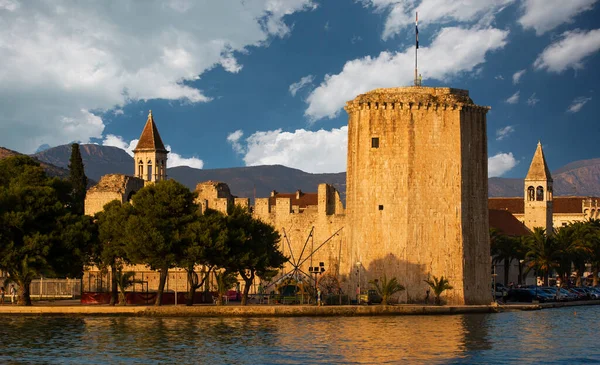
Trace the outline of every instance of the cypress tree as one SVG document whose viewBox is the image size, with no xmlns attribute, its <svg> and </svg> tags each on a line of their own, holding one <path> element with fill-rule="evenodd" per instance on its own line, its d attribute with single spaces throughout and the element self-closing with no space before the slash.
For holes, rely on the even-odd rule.
<svg viewBox="0 0 600 365">
<path fill-rule="evenodd" d="M 84 203 L 86 195 L 87 183 L 87 178 L 84 171 L 84 165 L 80 153 L 79 144 L 73 142 L 69 165 L 70 175 L 69 181 L 70 181 L 72 188 L 72 208 L 74 213 L 84 215 Z"/>
</svg>

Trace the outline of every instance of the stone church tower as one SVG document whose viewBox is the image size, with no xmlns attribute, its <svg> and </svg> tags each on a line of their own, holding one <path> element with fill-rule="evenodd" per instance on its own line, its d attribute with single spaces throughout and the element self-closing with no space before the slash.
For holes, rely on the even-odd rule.
<svg viewBox="0 0 600 365">
<path fill-rule="evenodd" d="M 159 134 L 153 118 L 152 112 L 150 110 L 146 124 L 139 139 L 137 146 L 134 150 L 134 176 L 149 181 L 157 181 L 166 180 L 167 158 L 168 151 L 166 149 Z"/>
<path fill-rule="evenodd" d="M 541 142 L 538 142 L 537 148 L 535 152 L 527 175 L 525 179 L 524 190 L 524 197 L 525 201 L 524 208 L 524 224 L 533 231 L 537 226 L 545 229 L 547 233 L 552 233 L 553 229 L 553 181 L 544 156 Z"/>
<path fill-rule="evenodd" d="M 364 290 L 368 287 L 368 280 L 396 277 L 406 288 L 399 299 L 410 303 L 424 301 L 428 287 L 424 280 L 444 276 L 454 288 L 443 295 L 450 304 L 488 304 L 492 301 L 490 289 L 491 271 L 488 212 L 486 113 L 490 108 L 475 105 L 466 90 L 425 87 L 399 87 L 373 90 L 348 102 L 345 109 L 349 115 L 348 132 L 346 232 L 353 254 L 347 267 L 353 274 L 350 279 Z"/>
</svg>

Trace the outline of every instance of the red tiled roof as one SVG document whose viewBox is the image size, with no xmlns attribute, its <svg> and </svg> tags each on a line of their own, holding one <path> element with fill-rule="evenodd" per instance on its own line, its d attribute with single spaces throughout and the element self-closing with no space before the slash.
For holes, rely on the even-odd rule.
<svg viewBox="0 0 600 365">
<path fill-rule="evenodd" d="M 489 209 L 489 222 L 490 228 L 495 228 L 504 234 L 510 236 L 522 236 L 527 235 L 531 233 L 527 227 L 510 213 L 508 210 L 501 210 Z"/>
<path fill-rule="evenodd" d="M 488 198 L 488 208 L 491 210 L 506 210 L 513 214 L 524 214 L 524 198 L 514 197 L 516 198 Z"/>
<path fill-rule="evenodd" d="M 553 202 L 553 213 L 583 213 L 582 206 L 582 201 L 587 197 L 554 197 Z"/>
<path fill-rule="evenodd" d="M 167 151 L 163 143 L 156 126 L 152 114 L 150 110 L 146 124 L 144 128 L 137 144 L 135 148 L 134 152 L 138 150 L 155 150 L 164 152 L 168 152 Z"/>
<path fill-rule="evenodd" d="M 582 213 L 582 201 L 590 197 L 578 196 L 555 196 L 553 199 L 553 213 L 563 214 L 570 213 Z M 513 214 L 524 214 L 524 202 L 523 198 L 488 198 L 488 208 L 491 210 L 506 210 Z"/>
<path fill-rule="evenodd" d="M 277 193 L 273 196 L 269 197 L 269 205 L 276 205 L 276 198 L 290 198 L 291 202 L 291 206 L 298 206 L 301 208 L 305 208 L 309 206 L 318 206 L 318 193 L 308 193 L 300 192 L 299 200 L 297 197 L 297 193 Z"/>
</svg>

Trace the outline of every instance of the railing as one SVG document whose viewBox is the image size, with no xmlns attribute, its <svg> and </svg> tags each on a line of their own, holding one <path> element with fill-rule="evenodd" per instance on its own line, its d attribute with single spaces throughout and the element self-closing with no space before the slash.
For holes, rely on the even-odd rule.
<svg viewBox="0 0 600 365">
<path fill-rule="evenodd" d="M 32 280 L 30 287 L 30 297 L 33 299 L 66 299 L 79 297 L 81 293 L 81 283 L 80 279 L 52 279 L 41 278 Z M 5 288 L 6 296 L 10 297 L 10 285 L 14 285 L 18 290 L 18 285 L 12 282 Z M 4 281 L 5 277 L 0 280 Z"/>
</svg>

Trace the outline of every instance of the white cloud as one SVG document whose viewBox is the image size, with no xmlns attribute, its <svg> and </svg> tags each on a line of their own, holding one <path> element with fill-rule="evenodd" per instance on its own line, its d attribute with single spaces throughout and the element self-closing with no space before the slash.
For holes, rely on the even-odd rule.
<svg viewBox="0 0 600 365">
<path fill-rule="evenodd" d="M 295 96 L 298 91 L 303 88 L 309 85 L 313 82 L 315 76 L 311 75 L 307 75 L 307 76 L 301 78 L 298 82 L 294 83 L 289 86 L 289 91 L 293 97 L 294 96 Z"/>
<path fill-rule="evenodd" d="M 575 113 L 579 112 L 584 105 L 592 99 L 591 97 L 578 97 L 574 99 L 572 103 L 569 107 L 567 111 L 571 113 Z"/>
<path fill-rule="evenodd" d="M 514 157 L 512 153 L 500 153 L 488 158 L 488 177 L 496 177 L 501 176 L 515 167 L 518 163 Z"/>
<path fill-rule="evenodd" d="M 535 69 L 545 69 L 551 72 L 559 73 L 569 68 L 578 69 L 583 68 L 583 60 L 600 49 L 600 29 L 588 31 L 576 30 L 564 32 L 561 36 L 561 39 L 550 44 L 538 57 L 534 63 Z"/>
<path fill-rule="evenodd" d="M 324 173 L 341 172 L 346 170 L 347 148 L 347 140 L 348 126 L 328 130 L 309 131 L 302 129 L 291 132 L 284 132 L 280 129 L 271 131 L 257 131 L 244 140 L 240 141 L 243 134 L 240 130 L 230 134 L 229 143 L 233 140 L 241 143 L 243 158 L 246 166 L 269 165 L 278 164 L 302 170 L 311 173 Z M 490 177 L 502 175 L 518 164 L 511 153 L 500 153 L 488 159 L 488 169 Z"/>
<path fill-rule="evenodd" d="M 252 46 L 268 46 L 271 38 L 288 34 L 291 28 L 285 23 L 285 15 L 312 9 L 316 6 L 313 0 L 262 0 L 197 2 L 185 0 L 131 2 L 119 0 L 106 7 L 104 2 L 70 1 L 33 2 L 23 7 L 15 0 L 0 0 L 0 102 L 0 145 L 30 153 L 41 144 L 57 145 L 75 140 L 85 142 L 101 136 L 104 125 L 100 118 L 91 119 L 91 115 L 122 108 L 127 102 L 154 99 L 181 100 L 194 103 L 210 101 L 210 97 L 190 83 L 212 68 L 220 66 L 229 72 L 239 72 L 242 66 L 235 57 L 238 52 L 248 52 Z"/>
<path fill-rule="evenodd" d="M 377 11 L 382 12 L 388 12 L 382 38 L 386 39 L 399 33 L 407 26 L 414 25 L 416 12 L 422 15 L 419 21 L 420 27 L 425 27 L 429 24 L 438 23 L 443 24 L 452 22 L 467 23 L 478 23 L 481 25 L 488 26 L 496 14 L 515 0 L 424 0 L 420 1 L 414 0 L 362 0 L 362 3 L 373 8 Z M 414 32 L 413 28 L 410 32 Z"/>
<path fill-rule="evenodd" d="M 382 52 L 375 58 L 369 56 L 349 61 L 344 65 L 342 71 L 336 75 L 326 75 L 324 80 L 307 98 L 308 106 L 304 114 L 313 121 L 326 117 L 332 118 L 336 116 L 346 101 L 350 100 L 360 94 L 375 88 L 412 84 L 414 64 L 414 49 L 410 47 L 401 53 Z M 433 79 L 446 81 L 456 75 L 472 71 L 477 66 L 484 62 L 487 52 L 504 47 L 509 32 L 493 28 L 477 29 L 469 29 L 454 27 L 442 29 L 430 46 L 420 48 L 420 63 L 422 67 L 424 80 Z"/>
<path fill-rule="evenodd" d="M 237 130 L 234 132 L 230 133 L 227 137 L 227 141 L 231 144 L 234 151 L 239 154 L 243 154 L 244 152 L 244 148 L 240 142 L 240 140 L 243 135 L 243 131 L 241 130 Z"/>
<path fill-rule="evenodd" d="M 526 69 L 522 69 L 524 70 L 517 71 L 517 72 L 513 74 L 512 78 L 513 82 L 515 85 L 519 83 L 522 76 L 526 73 Z"/>
<path fill-rule="evenodd" d="M 497 129 L 496 132 L 496 140 L 499 141 L 503 140 L 515 131 L 514 127 L 509 125 L 503 128 Z"/>
<path fill-rule="evenodd" d="M 245 139 L 244 146 L 240 145 L 244 162 L 248 166 L 280 164 L 312 173 L 337 172 L 345 171 L 346 167 L 347 135 L 347 126 L 330 130 L 311 131 L 300 129 L 293 132 L 284 132 L 280 129 L 266 132 L 260 131 L 254 133 Z M 240 130 L 229 135 L 228 140 L 237 152 L 236 146 L 242 134 Z"/>
<path fill-rule="evenodd" d="M 201 169 L 203 168 L 203 161 L 196 157 L 186 158 L 177 153 L 173 152 L 170 145 L 166 145 L 165 148 L 169 151 L 167 163 L 167 167 L 186 166 L 194 168 Z M 120 136 L 109 134 L 103 139 L 102 145 L 107 146 L 111 146 L 120 148 L 126 151 L 131 156 L 135 155 L 133 152 L 139 140 L 137 139 L 127 142 Z"/>
<path fill-rule="evenodd" d="M 16 0 L 0 0 L 0 10 L 4 10 L 12 12 L 18 9 L 20 6 L 19 2 Z"/>
<path fill-rule="evenodd" d="M 518 103 L 520 94 L 520 91 L 518 91 L 515 93 L 507 99 L 506 98 L 506 103 L 513 104 L 514 104 Z"/>
<path fill-rule="evenodd" d="M 521 7 L 523 14 L 517 21 L 526 29 L 531 28 L 535 29 L 537 35 L 540 35 L 564 23 L 572 23 L 574 17 L 581 13 L 592 9 L 597 0 L 526 0 L 522 2 Z"/>
<path fill-rule="evenodd" d="M 111 146 L 119 148 L 125 150 L 130 156 L 134 156 L 133 151 L 139 140 L 135 139 L 129 142 L 127 142 L 120 136 L 115 135 L 111 134 L 107 134 L 104 138 L 101 145 L 107 146 Z"/>
<path fill-rule="evenodd" d="M 504 80 L 504 77 L 502 75 L 498 75 L 494 77 L 496 80 Z"/>
<path fill-rule="evenodd" d="M 540 100 L 536 97 L 536 93 L 535 92 L 528 98 L 527 103 L 527 104 L 531 106 L 535 106 Z"/>
</svg>

